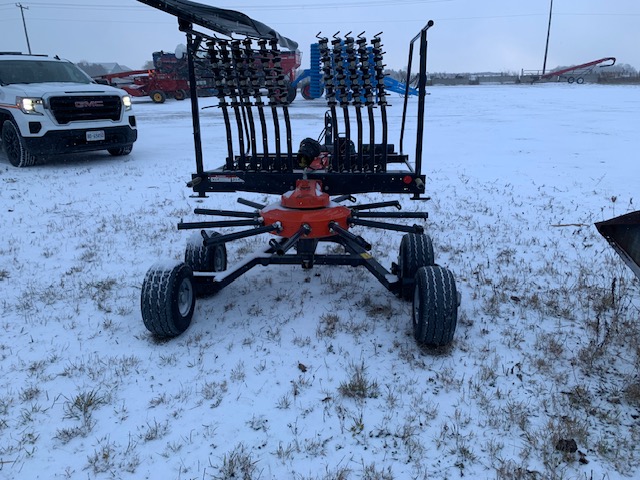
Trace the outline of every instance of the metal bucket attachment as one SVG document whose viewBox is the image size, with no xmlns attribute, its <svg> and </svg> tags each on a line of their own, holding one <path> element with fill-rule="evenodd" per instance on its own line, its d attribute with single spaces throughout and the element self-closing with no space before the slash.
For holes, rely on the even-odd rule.
<svg viewBox="0 0 640 480">
<path fill-rule="evenodd" d="M 640 280 L 640 211 L 636 211 L 601 222 L 595 223 L 597 229 L 605 238 Z"/>
</svg>

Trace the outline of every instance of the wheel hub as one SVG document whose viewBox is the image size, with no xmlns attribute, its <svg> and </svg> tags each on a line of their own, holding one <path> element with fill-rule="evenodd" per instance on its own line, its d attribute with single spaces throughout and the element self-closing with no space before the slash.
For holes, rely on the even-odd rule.
<svg viewBox="0 0 640 480">
<path fill-rule="evenodd" d="M 178 309 L 182 317 L 187 316 L 191 308 L 194 293 L 192 284 L 189 279 L 185 278 L 181 283 L 179 288 L 178 297 Z"/>
<path fill-rule="evenodd" d="M 350 228 L 347 221 L 351 214 L 351 209 L 331 201 L 328 195 L 322 191 L 322 183 L 317 180 L 299 179 L 296 184 L 296 189 L 282 195 L 281 201 L 267 206 L 260 212 L 265 224 L 270 225 L 279 222 L 282 226 L 278 235 L 287 238 L 297 233 L 303 225 L 308 225 L 311 230 L 304 238 L 321 238 L 335 235 L 329 227 L 329 222 L 335 222 L 344 229 Z"/>
</svg>

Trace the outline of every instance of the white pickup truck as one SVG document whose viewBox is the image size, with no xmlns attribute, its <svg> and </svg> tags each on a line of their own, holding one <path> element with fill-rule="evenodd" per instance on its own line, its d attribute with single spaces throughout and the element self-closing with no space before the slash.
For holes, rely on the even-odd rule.
<svg viewBox="0 0 640 480">
<path fill-rule="evenodd" d="M 4 152 L 11 164 L 17 167 L 26 167 L 34 164 L 39 157 L 88 151 L 105 150 L 116 156 L 129 154 L 137 137 L 136 119 L 133 114 L 129 95 L 123 90 L 96 83 L 73 63 L 56 57 L 0 52 L 0 138 Z"/>
</svg>

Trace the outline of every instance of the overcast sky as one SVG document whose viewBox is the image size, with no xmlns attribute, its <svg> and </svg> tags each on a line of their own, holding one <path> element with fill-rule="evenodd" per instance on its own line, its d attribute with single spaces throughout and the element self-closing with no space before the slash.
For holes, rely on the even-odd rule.
<svg viewBox="0 0 640 480">
<path fill-rule="evenodd" d="M 324 0 L 200 0 L 201 3 L 240 11 L 266 24 L 299 43 L 303 56 L 303 67 L 308 67 L 309 46 L 319 31 L 328 37 L 338 31 L 359 33 L 365 30 L 367 37 L 382 32 L 388 67 L 397 69 L 405 67 L 409 42 L 431 18 L 436 24 L 429 32 L 429 71 L 436 72 L 518 71 L 542 68 L 551 0 Z M 28 8 L 24 12 L 31 49 L 35 53 L 55 54 L 73 61 L 117 62 L 138 70 L 157 50 L 174 51 L 177 44 L 185 43 L 185 36 L 178 31 L 175 17 L 133 0 L 26 0 L 19 3 Z M 547 68 L 578 64 L 609 56 L 640 69 L 640 0 L 554 0 Z M 20 10 L 13 2 L 0 1 L 0 51 L 28 51 Z"/>
</svg>

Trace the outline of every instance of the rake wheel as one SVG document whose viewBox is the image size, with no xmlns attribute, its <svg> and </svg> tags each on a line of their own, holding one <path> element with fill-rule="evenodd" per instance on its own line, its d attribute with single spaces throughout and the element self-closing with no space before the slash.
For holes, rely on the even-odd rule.
<svg viewBox="0 0 640 480">
<path fill-rule="evenodd" d="M 413 302 L 412 315 L 414 337 L 418 344 L 433 347 L 439 347 L 449 345 L 453 339 L 457 323 L 457 315 L 458 297 L 454 277 L 448 269 L 437 266 L 426 266 L 418 269 L 415 280 L 415 286 Z"/>
<path fill-rule="evenodd" d="M 184 263 L 178 263 L 173 265 L 157 264 L 151 267 L 147 273 L 143 282 L 141 297 L 141 312 L 145 327 L 153 334 L 160 337 L 174 337 L 184 332 L 190 324 L 195 308 L 196 297 L 192 269 Z"/>
<path fill-rule="evenodd" d="M 418 268 L 426 266 L 431 266 L 435 264 L 434 251 L 432 240 L 427 234 L 419 234 L 409 233 L 403 236 L 400 246 L 398 261 L 398 276 L 400 277 L 402 284 L 401 294 L 404 299 L 409 300 L 413 298 L 415 279 Z"/>
</svg>

